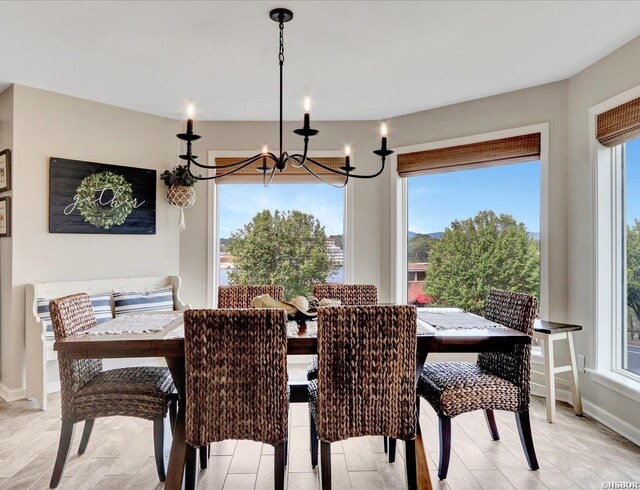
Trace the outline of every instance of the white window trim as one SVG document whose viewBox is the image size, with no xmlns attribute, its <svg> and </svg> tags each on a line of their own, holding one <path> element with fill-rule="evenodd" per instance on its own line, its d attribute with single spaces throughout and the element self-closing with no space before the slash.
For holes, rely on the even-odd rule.
<svg viewBox="0 0 640 490">
<path fill-rule="evenodd" d="M 596 138 L 597 128 L 597 115 L 634 99 L 640 97 L 640 85 L 594 106 L 589 109 L 589 147 L 591 170 L 590 174 L 592 195 L 591 220 L 591 242 L 593 246 L 591 251 L 590 280 L 592 304 L 590 312 L 590 323 L 594 326 L 595 335 L 590 336 L 590 345 L 589 350 L 592 361 L 586 371 L 594 381 L 630 398 L 640 402 L 640 381 L 637 376 L 617 368 L 617 359 L 620 355 L 619 331 L 614 332 L 612 326 L 620 326 L 620 316 L 622 312 L 619 306 L 624 284 L 619 279 L 622 258 L 620 253 L 623 237 L 620 233 L 620 218 L 619 189 L 621 185 L 619 172 L 613 170 L 620 156 L 615 147 L 608 148 L 599 143 Z"/>
<path fill-rule="evenodd" d="M 535 133 L 540 133 L 541 137 L 540 227 L 541 238 L 540 247 L 540 314 L 542 318 L 549 318 L 549 278 L 548 245 L 549 235 L 548 231 L 549 215 L 549 123 L 546 122 L 527 126 L 421 144 L 394 148 L 395 153 L 391 156 L 389 164 L 391 175 L 391 203 L 392 229 L 394 233 L 391 249 L 391 261 L 392 293 L 396 302 L 407 303 L 407 244 L 406 238 L 408 231 L 407 186 L 406 178 L 401 178 L 397 173 L 397 154 L 442 148 L 452 146 L 462 145 Z"/>
<path fill-rule="evenodd" d="M 218 186 L 223 184 L 217 184 L 215 179 L 208 181 L 207 189 L 208 193 L 207 248 L 207 285 L 206 289 L 207 299 L 207 307 L 214 309 L 217 305 L 217 289 L 219 277 L 219 253 L 218 249 L 219 227 L 218 213 L 219 205 L 219 197 Z M 354 219 L 352 215 L 354 207 L 353 202 L 354 198 L 352 184 L 348 183 L 344 189 L 344 212 L 343 235 L 344 256 L 343 275 L 345 283 L 352 283 L 353 259 L 353 244 L 352 235 Z M 208 165 L 214 165 L 215 158 L 231 158 L 242 157 L 247 158 L 255 154 L 255 151 L 220 151 L 210 150 L 208 154 Z M 344 151 L 315 151 L 312 157 L 344 157 Z M 207 176 L 213 175 L 213 170 L 208 170 Z M 302 153 L 302 151 L 294 153 Z"/>
</svg>

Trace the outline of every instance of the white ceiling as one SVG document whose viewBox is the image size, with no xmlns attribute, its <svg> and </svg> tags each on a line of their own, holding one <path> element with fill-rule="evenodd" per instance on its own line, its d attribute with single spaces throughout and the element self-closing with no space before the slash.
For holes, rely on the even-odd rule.
<svg viewBox="0 0 640 490">
<path fill-rule="evenodd" d="M 75 1 L 71 2 L 0 2 L 0 89 L 13 82 L 164 116 L 178 117 L 190 100 L 196 103 L 198 119 L 223 120 L 274 120 L 278 118 L 277 25 L 267 17 L 271 8 L 284 6 L 294 10 L 294 20 L 285 26 L 285 118 L 300 119 L 302 115 L 301 99 L 306 94 L 313 96 L 312 118 L 324 120 L 380 119 L 568 78 L 640 34 L 640 1 L 498 2 L 341 1 L 99 2 Z"/>
</svg>

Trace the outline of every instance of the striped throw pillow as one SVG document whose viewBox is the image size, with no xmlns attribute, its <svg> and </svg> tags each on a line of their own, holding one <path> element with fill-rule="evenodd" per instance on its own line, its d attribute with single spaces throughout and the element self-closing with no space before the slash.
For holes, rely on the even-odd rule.
<svg viewBox="0 0 640 490">
<path fill-rule="evenodd" d="M 113 295 L 115 306 L 115 316 L 117 317 L 125 314 L 152 311 L 174 311 L 173 292 L 173 286 L 169 286 L 160 289 L 144 291 L 132 291 L 128 292 L 118 291 L 113 291 Z"/>
<path fill-rule="evenodd" d="M 111 300 L 111 294 L 107 292 L 91 295 L 90 298 L 94 315 L 98 324 L 103 323 L 112 319 Z M 37 303 L 37 310 L 40 321 L 44 323 L 46 328 L 46 338 L 52 338 L 54 337 L 49 305 L 51 299 L 47 298 L 38 298 Z"/>
</svg>

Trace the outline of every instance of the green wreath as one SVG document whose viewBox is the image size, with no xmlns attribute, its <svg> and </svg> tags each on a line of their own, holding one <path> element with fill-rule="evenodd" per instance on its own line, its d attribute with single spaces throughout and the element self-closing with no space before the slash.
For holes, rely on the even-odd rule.
<svg viewBox="0 0 640 490">
<path fill-rule="evenodd" d="M 81 215 L 85 218 L 85 221 L 97 227 L 107 229 L 124 223 L 134 207 L 133 194 L 131 184 L 126 181 L 123 176 L 108 172 L 99 172 L 88 176 L 83 179 L 76 191 L 78 197 L 77 206 Z M 111 191 L 112 195 L 107 195 L 106 191 Z"/>
</svg>

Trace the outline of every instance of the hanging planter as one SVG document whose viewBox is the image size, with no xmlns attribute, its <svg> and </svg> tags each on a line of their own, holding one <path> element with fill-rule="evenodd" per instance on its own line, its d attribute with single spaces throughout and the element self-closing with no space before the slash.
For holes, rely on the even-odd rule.
<svg viewBox="0 0 640 490">
<path fill-rule="evenodd" d="M 170 205 L 178 207 L 180 211 L 179 230 L 182 231 L 186 228 L 184 216 L 184 209 L 191 207 L 195 204 L 196 198 L 196 193 L 194 188 L 195 180 L 185 165 L 178 165 L 171 171 L 167 170 L 162 173 L 160 177 L 163 182 L 168 186 L 167 196 L 167 200 Z"/>
</svg>

